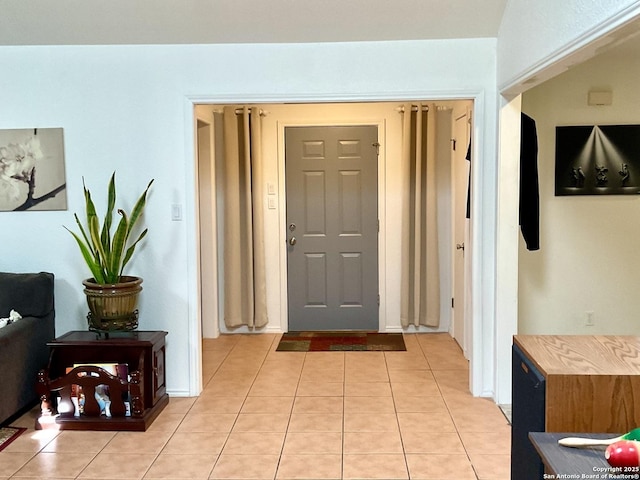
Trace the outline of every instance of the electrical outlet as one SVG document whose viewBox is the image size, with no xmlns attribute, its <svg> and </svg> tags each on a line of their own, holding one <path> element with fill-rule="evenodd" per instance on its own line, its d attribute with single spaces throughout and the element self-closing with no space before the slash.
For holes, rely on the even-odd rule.
<svg viewBox="0 0 640 480">
<path fill-rule="evenodd" d="M 594 326 L 594 312 L 592 311 L 587 311 L 586 314 L 585 322 L 585 326 Z"/>
</svg>

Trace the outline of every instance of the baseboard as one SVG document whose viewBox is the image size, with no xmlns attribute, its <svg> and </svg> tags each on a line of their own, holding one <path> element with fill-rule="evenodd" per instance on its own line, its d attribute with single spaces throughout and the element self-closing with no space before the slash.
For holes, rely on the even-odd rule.
<svg viewBox="0 0 640 480">
<path fill-rule="evenodd" d="M 167 390 L 167 394 L 168 394 L 170 398 L 173 397 L 191 397 L 188 390 Z"/>
<path fill-rule="evenodd" d="M 410 325 L 406 327 L 390 327 L 385 331 L 392 332 L 391 328 L 394 329 L 398 329 L 399 332 L 406 333 L 450 333 L 445 329 L 441 329 L 437 327 L 429 327 L 421 325 L 418 326 Z"/>
<path fill-rule="evenodd" d="M 387 327 L 380 333 L 404 333 L 404 329 L 402 327 L 398 326 L 393 326 L 391 327 Z"/>
<path fill-rule="evenodd" d="M 269 325 L 262 328 L 251 328 L 247 326 L 241 326 L 230 330 L 225 327 L 221 328 L 220 334 L 230 335 L 237 334 L 263 334 L 267 333 L 274 334 L 279 334 L 284 332 L 280 326 L 273 326 Z"/>
</svg>

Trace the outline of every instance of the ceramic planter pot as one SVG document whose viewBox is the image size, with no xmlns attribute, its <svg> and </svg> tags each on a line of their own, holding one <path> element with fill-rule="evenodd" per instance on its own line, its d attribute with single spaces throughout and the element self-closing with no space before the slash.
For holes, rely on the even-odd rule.
<svg viewBox="0 0 640 480">
<path fill-rule="evenodd" d="M 93 278 L 83 280 L 84 290 L 90 312 L 87 317 L 90 330 L 100 332 L 129 331 L 137 329 L 138 325 L 138 312 L 137 307 L 139 294 L 142 289 L 141 285 L 142 279 L 138 277 L 128 276 L 122 276 L 119 283 L 111 284 L 97 284 Z"/>
</svg>

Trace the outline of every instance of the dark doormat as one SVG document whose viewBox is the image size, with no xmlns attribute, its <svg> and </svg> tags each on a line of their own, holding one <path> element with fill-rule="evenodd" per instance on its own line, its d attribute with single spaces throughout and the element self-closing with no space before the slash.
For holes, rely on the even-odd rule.
<svg viewBox="0 0 640 480">
<path fill-rule="evenodd" d="M 26 430 L 26 428 L 20 427 L 0 427 L 0 451 L 1 451 L 17 438 L 20 434 Z"/>
<path fill-rule="evenodd" d="M 332 332 L 290 332 L 283 334 L 276 351 L 316 352 L 323 351 L 407 351 L 402 333 L 391 333 L 334 331 Z"/>
</svg>

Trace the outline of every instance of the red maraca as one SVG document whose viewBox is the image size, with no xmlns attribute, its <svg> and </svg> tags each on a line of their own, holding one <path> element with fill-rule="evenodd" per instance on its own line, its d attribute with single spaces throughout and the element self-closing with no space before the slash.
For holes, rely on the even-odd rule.
<svg viewBox="0 0 640 480">
<path fill-rule="evenodd" d="M 627 440 L 623 440 L 614 443 L 608 446 L 605 451 L 605 458 L 612 467 L 636 467 L 640 466 L 640 442 Z"/>
</svg>

